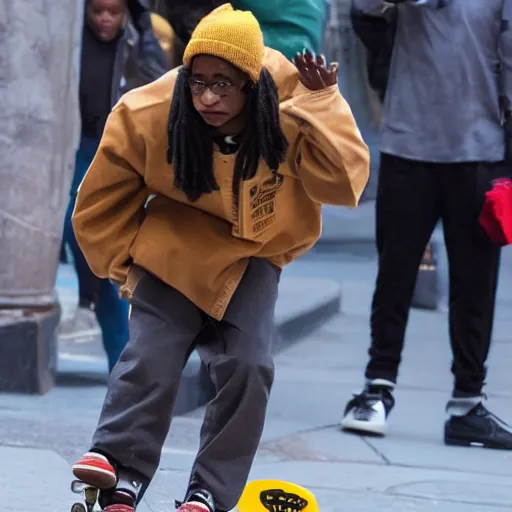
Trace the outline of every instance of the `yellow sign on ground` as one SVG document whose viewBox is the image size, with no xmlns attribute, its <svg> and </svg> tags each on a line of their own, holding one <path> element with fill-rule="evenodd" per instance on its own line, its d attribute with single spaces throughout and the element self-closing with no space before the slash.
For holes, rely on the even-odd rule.
<svg viewBox="0 0 512 512">
<path fill-rule="evenodd" d="M 236 510 L 242 512 L 319 512 L 318 504 L 315 497 L 311 492 L 304 488 L 295 484 L 283 481 L 275 480 L 259 480 L 257 481 L 249 482 L 245 488 Z"/>
</svg>

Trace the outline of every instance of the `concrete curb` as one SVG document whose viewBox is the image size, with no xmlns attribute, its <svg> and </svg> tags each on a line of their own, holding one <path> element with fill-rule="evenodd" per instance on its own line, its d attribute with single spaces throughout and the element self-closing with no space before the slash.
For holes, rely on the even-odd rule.
<svg viewBox="0 0 512 512">
<path fill-rule="evenodd" d="M 281 281 L 278 302 L 276 308 L 276 322 L 274 348 L 274 353 L 284 350 L 312 332 L 340 311 L 341 303 L 341 286 L 333 281 L 320 279 L 294 278 L 284 276 Z M 196 352 L 194 352 L 185 366 L 174 414 L 181 415 L 206 404 L 214 395 L 212 383 Z M 70 354 L 60 352 L 58 362 L 57 384 L 71 386 L 104 385 L 108 382 L 107 364 L 104 358 L 81 356 L 74 357 Z M 78 339 L 82 335 L 75 333 Z"/>
</svg>

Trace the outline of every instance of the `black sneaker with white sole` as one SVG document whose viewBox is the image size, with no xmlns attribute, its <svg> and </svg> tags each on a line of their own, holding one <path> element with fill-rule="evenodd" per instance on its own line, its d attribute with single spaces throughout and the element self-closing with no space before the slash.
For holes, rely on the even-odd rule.
<svg viewBox="0 0 512 512">
<path fill-rule="evenodd" d="M 445 422 L 445 444 L 449 445 L 482 447 L 487 448 L 512 450 L 512 427 L 508 425 L 493 414 L 480 402 L 468 414 L 461 416 L 452 416 Z"/>
<path fill-rule="evenodd" d="M 362 393 L 355 395 L 347 404 L 341 424 L 343 430 L 376 435 L 384 435 L 387 431 L 387 418 L 394 406 L 395 402 L 392 392 L 393 388 L 390 386 L 383 385 L 374 382 L 367 384 Z"/>
</svg>

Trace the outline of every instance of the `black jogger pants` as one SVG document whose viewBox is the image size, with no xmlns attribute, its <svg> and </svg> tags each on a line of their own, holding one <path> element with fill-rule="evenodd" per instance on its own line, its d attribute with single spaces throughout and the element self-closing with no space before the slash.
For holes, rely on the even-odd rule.
<svg viewBox="0 0 512 512">
<path fill-rule="evenodd" d="M 417 162 L 382 154 L 376 205 L 376 238 L 379 261 L 379 270 L 372 305 L 371 323 L 372 341 L 366 375 L 368 379 L 381 378 L 396 382 L 404 341 L 404 336 L 418 269 L 424 251 L 438 221 L 442 220 L 449 264 L 450 295 L 449 300 L 450 312 L 449 319 L 451 343 L 453 354 L 454 393 L 458 396 L 480 395 L 486 374 L 485 364 L 491 340 L 500 250 L 490 242 L 478 222 L 486 191 L 492 187 L 492 180 L 505 174 L 504 163 L 474 163 L 444 164 Z"/>
</svg>

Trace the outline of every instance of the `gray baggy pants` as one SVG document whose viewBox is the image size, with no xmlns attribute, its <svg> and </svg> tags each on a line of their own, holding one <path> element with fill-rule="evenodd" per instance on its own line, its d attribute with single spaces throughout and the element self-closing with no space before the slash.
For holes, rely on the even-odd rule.
<svg viewBox="0 0 512 512">
<path fill-rule="evenodd" d="M 213 494 L 219 510 L 231 510 L 237 503 L 245 485 L 263 430 L 267 404 L 274 374 L 271 346 L 274 314 L 280 271 L 266 261 L 252 258 L 222 321 L 215 321 L 200 310 L 182 294 L 146 272 L 137 285 L 131 301 L 130 340 L 111 375 L 107 394 L 93 441 L 93 449 L 104 453 L 125 469 L 152 479 L 159 465 L 162 447 L 168 433 L 183 368 L 192 350 L 196 347 L 216 387 L 217 395 L 207 407 L 200 439 L 200 448 L 192 470 L 190 484 L 192 488 L 203 487 Z"/>
</svg>

